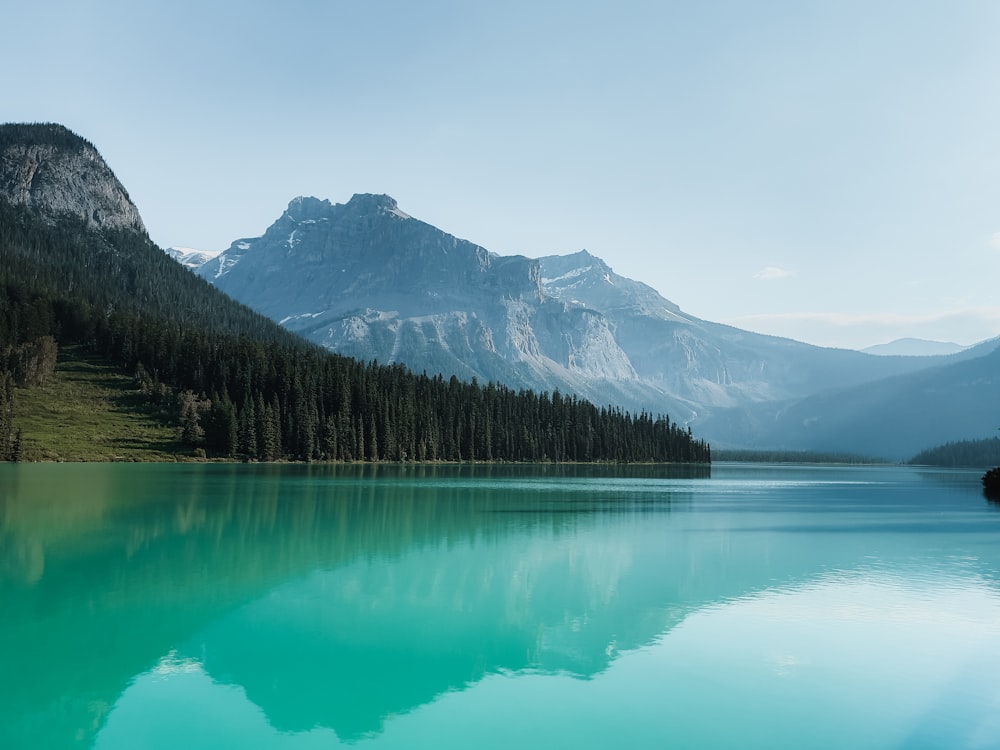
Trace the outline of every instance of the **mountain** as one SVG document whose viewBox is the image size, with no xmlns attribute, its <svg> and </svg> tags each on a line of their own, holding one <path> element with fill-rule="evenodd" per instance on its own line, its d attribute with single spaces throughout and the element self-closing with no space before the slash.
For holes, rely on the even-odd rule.
<svg viewBox="0 0 1000 750">
<path fill-rule="evenodd" d="M 322 346 L 349 356 L 406 365 L 412 369 L 541 390 L 572 392 L 592 401 L 670 415 L 726 445 L 756 445 L 756 433 L 742 429 L 732 432 L 733 414 L 749 414 L 831 390 L 857 387 L 946 362 L 940 357 L 879 357 L 854 351 L 823 348 L 753 333 L 692 317 L 646 284 L 617 275 L 603 260 L 585 251 L 533 260 L 520 256 L 500 256 L 409 216 L 387 195 L 356 195 L 344 205 L 309 197 L 295 198 L 262 237 L 241 239 L 196 272 L 230 295 Z"/>
<path fill-rule="evenodd" d="M 744 410 L 730 410 L 713 415 L 701 427 L 706 434 L 724 434 L 736 444 L 762 445 L 777 449 L 796 450 L 806 445 L 810 450 L 840 452 L 849 447 L 854 453 L 896 460 L 908 459 L 924 449 L 947 442 L 992 437 L 1000 424 L 1000 341 L 994 340 L 977 346 L 980 355 L 850 388 L 828 390 L 802 399 L 783 403 L 759 404 Z"/>
<path fill-rule="evenodd" d="M 128 196 L 90 143 L 60 126 L 0 125 L 4 159 L 0 183 L 8 187 L 0 197 L 0 459 L 20 458 L 22 435 L 16 420 L 17 386 L 24 388 L 52 373 L 58 347 L 73 345 L 134 382 L 134 392 L 115 406 L 155 416 L 175 428 L 181 445 L 193 454 L 248 459 L 352 460 L 657 461 L 709 461 L 709 447 L 673 422 L 596 406 L 583 400 L 415 374 L 401 367 L 366 363 L 324 351 L 228 297 L 181 266 L 151 242 Z M 455 242 L 450 277 L 438 280 L 438 289 L 475 287 L 481 293 L 518 288 L 524 300 L 540 296 L 539 280 L 518 272 L 523 260 L 500 258 Z M 324 207 L 303 202 L 295 221 L 307 229 L 310 216 Z M 423 253 L 450 252 L 427 235 Z M 415 276 L 423 265 L 416 260 L 398 273 Z M 297 229 L 293 227 L 287 247 L 297 249 Z M 86 429 L 85 425 L 66 424 L 66 429 Z M 28 424 L 23 440 L 34 439 Z M 319 289 L 300 280 L 299 288 Z M 433 280 L 417 278 L 425 287 Z"/>
<path fill-rule="evenodd" d="M 911 338 L 901 338 L 887 343 L 871 346 L 861 350 L 866 353 L 884 356 L 930 356 L 955 354 L 967 348 L 952 342 L 942 342 Z"/>
<path fill-rule="evenodd" d="M 190 248 L 169 247 L 164 249 L 164 252 L 183 266 L 193 270 L 203 265 L 218 255 L 218 253 L 198 250 Z"/>
<path fill-rule="evenodd" d="M 700 418 L 721 408 L 737 407 L 804 396 L 827 388 L 871 382 L 886 376 L 921 368 L 927 364 L 911 359 L 883 360 L 852 351 L 818 347 L 783 338 L 762 335 L 695 318 L 645 284 L 618 275 L 602 260 L 584 251 L 571 255 L 540 258 L 545 292 L 570 305 L 599 311 L 607 320 L 640 379 L 690 403 Z"/>
<path fill-rule="evenodd" d="M 80 217 L 89 228 L 130 230 L 144 235 L 146 231 L 138 211 L 126 191 L 93 145 L 62 126 L 53 124 L 25 125 L 12 124 L 0 126 L 0 197 L 14 205 L 24 206 L 50 221 L 63 213 Z"/>
<path fill-rule="evenodd" d="M 296 333 L 339 353 L 364 360 L 404 364 L 414 370 L 503 383 L 511 387 L 570 392 L 599 403 L 627 404 L 669 402 L 669 395 L 642 382 L 618 345 L 605 317 L 595 310 L 565 304 L 544 292 L 539 262 L 520 256 L 500 256 L 404 214 L 392 198 L 382 195 L 357 195 L 344 205 L 309 197 L 296 198 L 262 237 L 241 239 L 196 272 L 234 298 L 248 304 Z"/>
<path fill-rule="evenodd" d="M 357 195 L 344 205 L 298 197 L 262 237 L 243 239 L 196 269 L 211 284 L 284 325 L 284 330 L 190 275 L 150 241 L 127 192 L 90 143 L 58 125 L 0 125 L 0 345 L 0 370 L 45 350 L 44 336 L 82 345 L 128 371 L 141 372 L 147 398 L 172 399 L 181 391 L 193 394 L 183 407 L 156 406 L 173 420 L 184 414 L 186 443 L 225 455 L 359 458 L 496 456 L 495 450 L 518 448 L 517 458 L 595 456 L 590 439 L 571 443 L 533 422 L 528 443 L 483 429 L 478 382 L 492 382 L 490 414 L 524 417 L 538 407 L 516 400 L 520 388 L 551 392 L 540 401 L 568 421 L 580 402 L 556 398 L 554 391 L 640 413 L 664 414 L 722 445 L 858 452 L 867 439 L 881 456 L 976 436 L 995 403 L 988 344 L 948 356 L 890 357 L 815 347 L 696 319 L 643 283 L 619 276 L 602 260 L 586 252 L 535 259 L 500 256 L 409 216 L 387 195 Z M 622 414 L 613 410 L 587 412 L 586 421 L 603 430 Z M 287 329 L 353 359 L 326 359 Z M 425 405 L 412 411 L 391 394 L 402 389 Z M 412 381 L 401 369 L 381 368 L 375 361 L 429 373 Z M 921 411 L 939 416 L 926 424 L 902 418 Z M 445 379 L 454 374 L 470 385 L 454 386 Z M 430 413 L 432 426 L 416 424 Z M 453 399 L 469 399 L 449 411 Z"/>
</svg>

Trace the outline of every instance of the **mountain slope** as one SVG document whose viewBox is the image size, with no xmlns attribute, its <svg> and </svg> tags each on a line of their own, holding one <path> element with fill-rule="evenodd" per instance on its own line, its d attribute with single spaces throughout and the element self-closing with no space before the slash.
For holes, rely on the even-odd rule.
<svg viewBox="0 0 1000 750">
<path fill-rule="evenodd" d="M 820 451 L 839 451 L 849 445 L 855 453 L 897 460 L 907 459 L 922 450 L 938 444 L 968 439 L 992 437 L 1000 424 L 1000 345 L 993 343 L 981 346 L 989 352 L 971 359 L 965 359 L 851 388 L 832 390 L 783 404 L 762 404 L 747 410 L 731 410 L 714 415 L 701 427 L 710 435 L 724 434 L 735 444 L 757 444 L 775 448 L 793 450 L 803 447 Z"/>
<path fill-rule="evenodd" d="M 753 333 L 692 317 L 648 286 L 616 274 L 605 262 L 585 252 L 540 258 L 546 292 L 568 303 L 601 311 L 615 331 L 617 340 L 641 379 L 698 405 L 701 417 L 722 408 L 800 397 L 833 387 L 858 384 L 929 366 L 930 362 L 907 358 L 877 358 L 854 351 L 824 348 L 782 338 Z"/>
<path fill-rule="evenodd" d="M 755 404 L 785 402 L 831 389 L 849 387 L 932 366 L 945 360 L 930 358 L 878 357 L 852 351 L 820 348 L 785 339 L 756 334 L 694 318 L 647 285 L 616 274 L 604 261 L 586 252 L 537 259 L 499 256 L 406 215 L 389 196 L 357 195 L 345 204 L 298 197 L 262 237 L 242 239 L 196 271 L 224 291 L 322 346 L 361 359 L 403 363 L 416 370 L 544 390 L 575 393 L 596 402 L 666 413 L 694 426 L 720 424 L 710 416 L 731 408 L 750 411 Z M 726 440 L 726 433 L 716 432 L 712 439 Z"/>
<path fill-rule="evenodd" d="M 536 271 L 525 257 L 501 258 L 478 246 L 443 233 L 402 213 L 389 196 L 359 195 L 343 206 L 314 198 L 296 198 L 261 238 L 237 241 L 229 250 L 203 266 L 198 275 L 216 280 L 216 285 L 223 290 L 237 285 L 256 300 L 256 307 L 271 317 L 284 310 L 290 297 L 326 310 L 338 312 L 351 309 L 348 300 L 365 299 L 370 309 L 397 309 L 401 315 L 447 311 L 449 307 L 441 298 L 460 289 L 470 295 L 498 292 L 513 298 L 538 299 L 541 291 Z M 294 264 L 295 274 L 287 273 Z"/>
<path fill-rule="evenodd" d="M 565 304 L 543 293 L 539 263 L 521 256 L 503 257 L 441 231 L 400 211 L 395 201 L 387 196 L 357 195 L 344 205 L 314 198 L 296 198 L 262 237 L 237 240 L 227 251 L 198 269 L 199 274 L 227 293 L 313 341 L 349 357 L 406 365 L 415 370 L 503 383 L 511 387 L 572 392 L 599 403 L 658 404 L 660 412 L 679 406 L 664 393 L 640 383 L 601 314 Z"/>
</svg>

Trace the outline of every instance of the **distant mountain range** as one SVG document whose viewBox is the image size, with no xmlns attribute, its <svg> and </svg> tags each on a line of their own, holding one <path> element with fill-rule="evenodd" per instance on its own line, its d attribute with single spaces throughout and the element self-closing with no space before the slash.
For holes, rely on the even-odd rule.
<svg viewBox="0 0 1000 750">
<path fill-rule="evenodd" d="M 407 365 L 411 369 L 540 390 L 571 392 L 593 401 L 669 415 L 719 446 L 858 452 L 900 459 L 938 442 L 988 435 L 985 422 L 1000 415 L 1000 385 L 988 366 L 997 341 L 951 354 L 929 354 L 930 343 L 906 346 L 922 356 L 901 356 L 903 342 L 878 351 L 889 356 L 817 347 L 786 339 L 761 335 L 695 318 L 643 283 L 617 275 L 603 260 L 585 251 L 536 259 L 498 255 L 407 215 L 389 196 L 364 194 L 341 205 L 310 197 L 296 198 L 261 237 L 240 239 L 195 271 L 223 291 L 310 340 L 350 357 Z M 903 419 L 908 413 L 928 415 L 928 420 Z"/>
<path fill-rule="evenodd" d="M 942 342 L 911 338 L 902 338 L 887 343 L 871 346 L 861 350 L 867 353 L 885 356 L 930 356 L 954 354 L 968 348 L 952 342 Z"/>
<path fill-rule="evenodd" d="M 835 452 L 848 451 L 863 455 L 900 459 L 910 457 L 923 450 L 922 446 L 934 446 L 966 439 L 992 437 L 1000 424 L 1000 340 L 995 339 L 946 358 L 923 358 L 937 363 L 920 370 L 850 387 L 826 389 L 804 398 L 785 402 L 755 404 L 745 409 L 732 409 L 712 414 L 701 427 L 704 434 L 739 436 L 745 445 L 764 446 L 775 449 L 794 450 L 806 445 L 810 450 Z"/>
<path fill-rule="evenodd" d="M 165 249 L 166 254 L 171 257 L 182 265 L 193 270 L 203 265 L 213 258 L 217 256 L 218 252 L 209 252 L 188 248 L 169 247 Z"/>
<path fill-rule="evenodd" d="M 795 341 L 752 333 L 692 317 L 646 284 L 617 275 L 605 261 L 585 251 L 537 259 L 499 255 L 406 215 L 388 195 L 357 195 L 345 204 L 297 197 L 261 237 L 239 239 L 215 258 L 179 247 L 168 252 L 223 292 L 310 340 L 357 360 L 404 364 L 412 370 L 527 389 L 573 393 L 594 402 L 667 415 L 717 446 L 846 452 L 901 458 L 945 442 L 993 436 L 1000 421 L 999 339 L 944 355 L 936 342 L 898 342 L 874 350 L 883 355 L 817 347 Z M 79 326 L 125 325 L 120 315 L 125 301 L 140 313 L 127 324 L 152 328 L 169 319 L 171 345 L 177 335 L 198 336 L 181 322 L 200 331 L 250 331 L 271 342 L 288 335 L 190 277 L 158 264 L 138 211 L 92 145 L 58 125 L 13 125 L 0 127 L 0 201 L 46 222 L 62 221 L 60 232 L 96 230 L 106 239 L 92 242 L 96 256 L 45 258 L 41 244 L 16 248 L 3 269 L 16 286 L 11 315 L 34 293 L 52 301 L 63 294 Z M 80 278 L 106 266 L 96 297 L 79 306 Z M 34 291 L 42 264 L 57 262 L 65 279 L 45 269 L 46 287 Z M 187 374 L 205 378 L 205 369 Z"/>
</svg>

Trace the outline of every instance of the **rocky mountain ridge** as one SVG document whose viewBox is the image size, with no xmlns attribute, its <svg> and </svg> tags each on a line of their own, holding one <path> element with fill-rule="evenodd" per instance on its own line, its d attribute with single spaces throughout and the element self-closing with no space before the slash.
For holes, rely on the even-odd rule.
<svg viewBox="0 0 1000 750">
<path fill-rule="evenodd" d="M 297 197 L 260 238 L 243 238 L 199 269 L 198 273 L 224 289 L 236 284 L 268 292 L 257 296 L 265 306 L 272 303 L 286 310 L 285 294 L 295 294 L 300 300 L 329 311 L 343 311 L 354 308 L 356 299 L 364 297 L 366 308 L 380 309 L 390 301 L 400 315 L 436 313 L 444 309 L 439 301 L 459 288 L 473 293 L 502 294 L 513 299 L 538 299 L 542 292 L 537 269 L 524 257 L 504 258 L 464 240 L 457 239 L 403 213 L 392 198 L 382 195 L 356 195 L 345 205 L 309 197 Z M 292 263 L 297 273 L 286 273 Z M 241 264 L 245 258 L 252 258 L 252 264 Z"/>
<path fill-rule="evenodd" d="M 261 237 L 240 239 L 196 272 L 238 300 L 249 301 L 258 310 L 305 337 L 339 353 L 365 360 L 407 364 L 411 369 L 543 390 L 561 390 L 604 401 L 636 403 L 638 399 L 658 396 L 639 382 L 602 315 L 586 308 L 568 305 L 545 293 L 539 262 L 520 256 L 500 256 L 470 242 L 455 237 L 403 213 L 392 198 L 382 195 L 356 195 L 344 205 L 309 197 L 297 197 Z"/>
<path fill-rule="evenodd" d="M 855 388 L 951 361 L 945 357 L 880 357 L 854 351 L 822 348 L 786 339 L 762 335 L 694 318 L 644 283 L 617 275 L 605 261 L 585 251 L 536 259 L 498 255 L 409 216 L 387 195 L 356 195 L 344 205 L 307 197 L 296 198 L 262 237 L 242 239 L 196 271 L 224 291 L 307 338 L 340 353 L 367 360 L 403 363 L 412 369 L 541 390 L 573 392 L 594 402 L 671 415 L 720 445 L 751 446 L 763 435 L 761 420 L 817 393 Z M 768 441 L 782 440 L 769 432 Z"/>
</svg>

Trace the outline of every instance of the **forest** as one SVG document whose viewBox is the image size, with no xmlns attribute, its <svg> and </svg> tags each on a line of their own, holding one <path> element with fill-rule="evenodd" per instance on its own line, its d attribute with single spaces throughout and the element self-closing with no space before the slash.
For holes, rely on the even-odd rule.
<svg viewBox="0 0 1000 750">
<path fill-rule="evenodd" d="M 600 407 L 571 395 L 540 393 L 410 371 L 401 366 L 351 360 L 305 342 L 264 317 L 235 302 L 169 258 L 145 236 L 132 232 L 87 229 L 81 219 L 67 216 L 53 220 L 0 199 L 0 460 L 17 460 L 22 437 L 14 415 L 18 390 L 44 379 L 51 372 L 60 346 L 79 345 L 136 376 L 150 410 L 173 422 L 191 454 L 230 459 L 326 461 L 710 462 L 710 447 L 665 415 L 635 414 L 610 405 Z"/>
<path fill-rule="evenodd" d="M 910 464 L 949 467 L 971 467 L 978 468 L 996 465 L 1000 464 L 1000 438 L 987 438 L 987 439 L 955 441 L 923 451 L 909 461 Z"/>
</svg>

